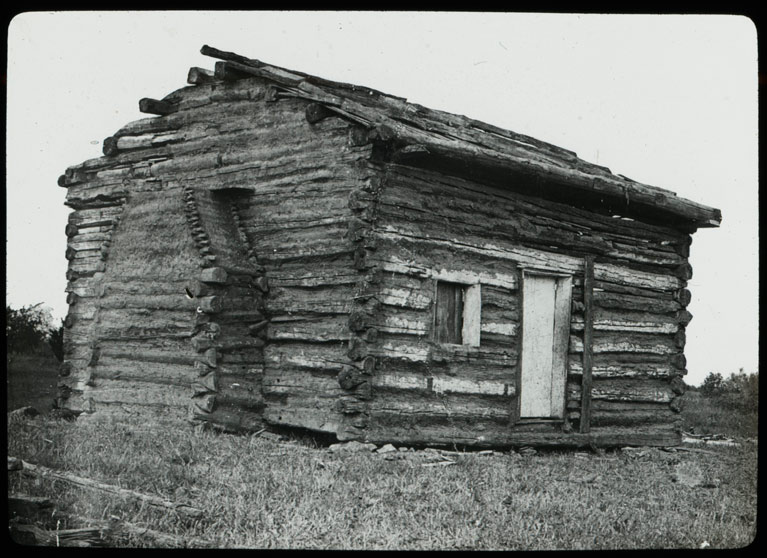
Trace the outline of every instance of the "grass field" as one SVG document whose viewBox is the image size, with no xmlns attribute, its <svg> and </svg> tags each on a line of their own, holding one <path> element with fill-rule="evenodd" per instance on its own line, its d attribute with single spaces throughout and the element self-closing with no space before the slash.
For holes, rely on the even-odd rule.
<svg viewBox="0 0 767 558">
<path fill-rule="evenodd" d="M 50 352 L 37 355 L 15 355 L 7 370 L 7 402 L 9 411 L 24 406 L 32 406 L 42 413 L 49 411 L 52 407 L 56 392 L 58 363 Z"/>
<path fill-rule="evenodd" d="M 95 480 L 194 505 L 205 512 L 201 519 L 188 519 L 174 512 L 158 511 L 133 499 L 113 496 L 54 480 L 9 472 L 9 491 L 55 499 L 55 511 L 39 519 L 41 527 L 65 529 L 89 524 L 60 513 L 98 520 L 117 518 L 189 540 L 198 539 L 213 547 L 360 549 L 528 549 L 736 548 L 750 544 L 756 533 L 757 444 L 749 440 L 736 447 L 714 447 L 699 451 L 664 451 L 659 449 L 611 450 L 606 452 L 542 451 L 528 456 L 516 451 L 491 454 L 463 453 L 446 455 L 454 465 L 431 465 L 444 460 L 434 451 L 403 451 L 392 454 L 334 453 L 307 437 L 278 441 L 255 435 L 235 436 L 186 428 L 153 432 L 140 425 L 115 424 L 95 417 L 72 423 L 44 416 L 8 422 L 8 455 Z M 109 546 L 166 546 L 148 537 L 121 536 L 105 540 Z M 704 416 L 707 400 L 695 397 L 687 408 Z M 717 433 L 743 437 L 744 430 Z"/>
</svg>

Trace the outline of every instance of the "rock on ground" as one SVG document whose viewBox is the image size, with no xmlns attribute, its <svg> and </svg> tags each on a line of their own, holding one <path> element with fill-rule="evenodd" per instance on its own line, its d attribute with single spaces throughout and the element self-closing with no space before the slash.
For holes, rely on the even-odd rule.
<svg viewBox="0 0 767 558">
<path fill-rule="evenodd" d="M 341 452 L 346 453 L 371 452 L 377 449 L 377 445 L 370 443 L 364 443 L 356 441 L 351 441 L 349 442 L 333 444 L 329 446 L 329 451 L 333 453 L 337 453 Z"/>
</svg>

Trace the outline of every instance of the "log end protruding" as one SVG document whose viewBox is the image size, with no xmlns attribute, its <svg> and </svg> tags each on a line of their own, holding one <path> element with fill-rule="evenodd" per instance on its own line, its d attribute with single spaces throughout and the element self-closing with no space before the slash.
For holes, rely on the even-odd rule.
<svg viewBox="0 0 767 558">
<path fill-rule="evenodd" d="M 365 381 L 364 377 L 357 370 L 352 367 L 345 367 L 338 375 L 337 379 L 339 384 L 343 389 L 348 390 L 353 389 Z"/>
<path fill-rule="evenodd" d="M 206 84 L 216 81 L 215 74 L 211 71 L 203 68 L 197 67 L 190 67 L 187 77 L 187 83 L 194 85 Z"/>
<path fill-rule="evenodd" d="M 314 124 L 335 114 L 322 103 L 310 103 L 305 110 L 305 115 L 306 119 L 310 124 Z"/>
<path fill-rule="evenodd" d="M 678 353 L 671 356 L 670 360 L 670 364 L 675 368 L 680 369 L 678 370 L 686 369 L 686 365 L 687 363 L 685 355 L 682 353 Z"/>
<path fill-rule="evenodd" d="M 677 396 L 671 401 L 669 407 L 670 405 L 671 410 L 676 413 L 680 413 L 683 409 L 683 402 L 684 400 L 682 396 Z"/>
<path fill-rule="evenodd" d="M 687 261 L 676 268 L 676 276 L 680 279 L 684 281 L 688 281 L 692 278 L 693 274 L 693 270 L 691 265 Z"/>
<path fill-rule="evenodd" d="M 687 289 L 681 289 L 676 292 L 675 297 L 682 307 L 686 307 L 690 304 L 692 296 L 691 291 Z"/>
<path fill-rule="evenodd" d="M 225 269 L 221 267 L 210 267 L 202 270 L 200 277 L 200 281 L 206 283 L 223 284 L 227 282 L 228 275 Z"/>
<path fill-rule="evenodd" d="M 679 349 L 683 349 L 686 343 L 686 331 L 682 326 L 677 332 L 674 337 L 675 344 Z"/>
<path fill-rule="evenodd" d="M 685 309 L 678 312 L 677 315 L 677 319 L 680 324 L 685 327 L 692 321 L 693 315 L 689 311 Z"/>
<path fill-rule="evenodd" d="M 234 67 L 233 63 L 224 61 L 215 62 L 214 76 L 216 79 L 226 81 L 236 81 L 242 79 L 255 77 L 248 73 Z"/>
<path fill-rule="evenodd" d="M 117 142 L 117 138 L 111 137 L 111 136 L 104 139 L 102 149 L 102 153 L 106 156 L 110 156 L 116 154 L 118 151 Z"/>
<path fill-rule="evenodd" d="M 370 134 L 369 130 L 362 126 L 355 125 L 350 127 L 348 141 L 349 145 L 353 147 L 357 147 L 367 145 L 371 143 Z"/>
<path fill-rule="evenodd" d="M 72 238 L 78 234 L 79 228 L 75 225 L 71 223 L 68 223 L 65 227 L 65 233 L 68 238 Z"/>
<path fill-rule="evenodd" d="M 220 296 L 214 296 L 209 296 L 203 297 L 199 299 L 199 304 L 198 308 L 200 312 L 207 314 L 216 313 L 220 312 L 222 308 L 222 300 Z"/>
<path fill-rule="evenodd" d="M 392 162 L 399 163 L 405 163 L 427 155 L 430 153 L 427 147 L 417 144 L 408 145 L 395 151 L 392 155 Z"/>
<path fill-rule="evenodd" d="M 194 279 L 196 280 L 191 280 L 186 284 L 185 291 L 186 295 L 190 298 L 199 298 L 205 296 L 209 290 L 207 285 L 201 281 Z"/>
<path fill-rule="evenodd" d="M 251 283 L 263 293 L 268 292 L 268 280 L 266 276 L 263 275 L 256 278 Z"/>
<path fill-rule="evenodd" d="M 249 335 L 255 337 L 259 337 L 265 334 L 266 329 L 265 329 L 268 324 L 268 320 L 262 320 L 258 322 L 249 326 L 248 325 L 248 329 Z"/>
<path fill-rule="evenodd" d="M 686 384 L 681 376 L 675 376 L 670 382 L 670 386 L 673 392 L 678 395 L 684 395 L 686 388 Z"/>
<path fill-rule="evenodd" d="M 212 393 L 207 394 L 193 397 L 193 406 L 195 411 L 200 412 L 206 414 L 212 413 L 215 407 L 216 395 Z"/>
<path fill-rule="evenodd" d="M 170 114 L 176 111 L 176 107 L 171 103 L 164 101 L 148 98 L 142 98 L 139 102 L 139 110 L 143 113 L 163 116 L 164 115 Z"/>
</svg>

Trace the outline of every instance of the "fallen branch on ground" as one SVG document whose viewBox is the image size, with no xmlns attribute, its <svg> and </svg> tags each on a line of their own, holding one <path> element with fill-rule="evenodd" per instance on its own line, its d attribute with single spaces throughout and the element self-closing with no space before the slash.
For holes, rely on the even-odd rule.
<svg viewBox="0 0 767 558">
<path fill-rule="evenodd" d="M 123 497 L 138 499 L 150 505 L 167 509 L 195 518 L 203 516 L 203 511 L 186 504 L 174 502 L 157 497 L 99 482 L 63 471 L 58 471 L 39 465 L 32 464 L 22 460 L 22 472 L 36 476 L 64 481 L 79 486 L 113 494 Z"/>
</svg>

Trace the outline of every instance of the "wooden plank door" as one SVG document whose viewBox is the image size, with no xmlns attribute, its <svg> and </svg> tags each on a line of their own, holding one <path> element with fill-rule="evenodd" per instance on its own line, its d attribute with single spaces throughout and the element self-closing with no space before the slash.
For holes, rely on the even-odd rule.
<svg viewBox="0 0 767 558">
<path fill-rule="evenodd" d="M 565 390 L 572 282 L 571 277 L 554 276 L 525 273 L 523 280 L 522 350 L 520 384 L 520 418 L 560 418 L 564 417 L 565 399 Z"/>
</svg>

